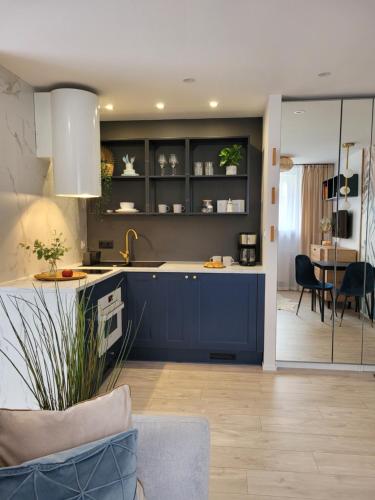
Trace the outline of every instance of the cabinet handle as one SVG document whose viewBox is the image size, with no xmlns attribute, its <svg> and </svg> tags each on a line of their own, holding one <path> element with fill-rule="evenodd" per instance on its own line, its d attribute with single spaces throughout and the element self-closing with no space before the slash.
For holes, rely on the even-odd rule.
<svg viewBox="0 0 375 500">
<path fill-rule="evenodd" d="M 196 280 L 197 278 L 196 274 L 195 276 L 194 274 L 193 279 Z"/>
<path fill-rule="evenodd" d="M 271 194 L 271 202 L 272 204 L 276 204 L 276 188 L 274 187 L 272 187 Z"/>
<path fill-rule="evenodd" d="M 151 276 L 153 277 L 151 278 L 156 279 L 156 275 L 155 274 Z"/>
<path fill-rule="evenodd" d="M 188 275 L 185 275 L 185 276 L 186 281 L 189 277 Z"/>
<path fill-rule="evenodd" d="M 275 241 L 275 226 L 273 225 L 271 225 L 270 230 L 270 241 L 273 242 Z"/>
<path fill-rule="evenodd" d="M 277 164 L 277 150 L 276 148 L 272 148 L 272 166 L 276 166 Z"/>
</svg>

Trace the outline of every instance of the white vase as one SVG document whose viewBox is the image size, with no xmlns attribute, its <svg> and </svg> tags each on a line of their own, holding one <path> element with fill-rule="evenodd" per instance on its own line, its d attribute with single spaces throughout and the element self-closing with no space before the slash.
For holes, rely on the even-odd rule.
<svg viewBox="0 0 375 500">
<path fill-rule="evenodd" d="M 230 166 L 226 166 L 226 175 L 237 175 L 237 166 L 235 165 L 228 165 Z"/>
</svg>

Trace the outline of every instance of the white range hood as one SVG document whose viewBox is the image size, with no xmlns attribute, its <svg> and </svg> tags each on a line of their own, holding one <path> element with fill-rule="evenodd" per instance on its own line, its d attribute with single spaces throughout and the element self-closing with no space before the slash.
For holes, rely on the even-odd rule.
<svg viewBox="0 0 375 500">
<path fill-rule="evenodd" d="M 35 108 L 37 157 L 51 157 L 54 173 L 54 188 L 56 196 L 88 198 L 101 196 L 100 157 L 100 122 L 98 100 L 97 95 L 88 91 L 69 88 L 62 88 L 49 92 L 35 93 Z"/>
</svg>

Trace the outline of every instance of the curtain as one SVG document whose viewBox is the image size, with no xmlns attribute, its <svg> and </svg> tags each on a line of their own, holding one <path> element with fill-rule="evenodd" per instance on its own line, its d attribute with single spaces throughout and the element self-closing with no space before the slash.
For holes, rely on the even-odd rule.
<svg viewBox="0 0 375 500">
<path fill-rule="evenodd" d="M 301 253 L 310 256 L 310 252 L 311 244 L 321 244 L 322 236 L 322 232 L 320 228 L 320 220 L 324 217 L 332 218 L 332 201 L 323 201 L 322 196 L 322 185 L 323 181 L 333 176 L 334 168 L 334 164 L 306 164 L 303 166 L 302 187 L 302 207 L 301 230 Z"/>
<path fill-rule="evenodd" d="M 294 265 L 295 257 L 300 251 L 301 204 L 301 183 L 303 170 L 301 166 L 294 166 L 290 171 L 280 173 L 279 200 L 279 213 L 278 236 L 279 243 L 278 248 L 278 290 L 297 290 L 297 285 L 295 281 L 295 276 Z"/>
</svg>

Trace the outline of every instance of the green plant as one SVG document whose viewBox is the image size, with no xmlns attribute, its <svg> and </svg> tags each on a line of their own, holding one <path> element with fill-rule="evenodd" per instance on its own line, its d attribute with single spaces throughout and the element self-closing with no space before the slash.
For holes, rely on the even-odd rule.
<svg viewBox="0 0 375 500">
<path fill-rule="evenodd" d="M 2 347 L 0 351 L 16 370 L 43 410 L 63 410 L 77 403 L 91 398 L 97 394 L 103 382 L 105 367 L 105 356 L 98 357 L 98 349 L 106 334 L 104 328 L 97 332 L 97 309 L 89 306 L 91 295 L 84 292 L 73 300 L 63 299 L 56 284 L 56 300 L 58 315 L 49 304 L 42 289 L 35 289 L 34 300 L 28 300 L 21 297 L 8 296 L 10 303 L 17 313 L 16 317 L 9 312 L 10 307 L 0 297 L 0 303 L 10 324 L 18 345 L 8 342 L 15 355 L 13 360 L 11 354 Z M 133 325 L 129 322 L 113 369 L 106 381 L 105 390 L 110 391 L 116 386 L 122 367 L 131 349 L 141 323 L 145 307 L 144 305 L 134 336 L 131 335 Z M 20 357 L 27 367 L 28 378 L 24 375 L 14 360 Z"/>
<path fill-rule="evenodd" d="M 102 196 L 97 199 L 95 205 L 95 210 L 97 215 L 101 215 L 105 210 L 109 203 L 111 199 L 112 185 L 112 174 L 108 167 L 107 163 L 101 160 L 101 178 Z"/>
<path fill-rule="evenodd" d="M 70 249 L 64 245 L 66 240 L 61 237 L 63 237 L 62 233 L 57 234 L 54 230 L 53 236 L 49 245 L 44 243 L 37 239 L 34 241 L 33 245 L 26 243 L 20 243 L 19 246 L 27 250 L 32 249 L 32 253 L 36 255 L 39 261 L 43 259 L 49 263 L 51 272 L 56 272 L 57 268 L 57 261 Z"/>
<path fill-rule="evenodd" d="M 233 165 L 239 166 L 240 162 L 242 158 L 242 146 L 237 144 L 222 149 L 219 154 L 220 162 L 220 166 L 225 167 Z"/>
</svg>

